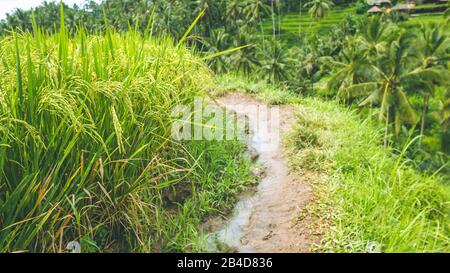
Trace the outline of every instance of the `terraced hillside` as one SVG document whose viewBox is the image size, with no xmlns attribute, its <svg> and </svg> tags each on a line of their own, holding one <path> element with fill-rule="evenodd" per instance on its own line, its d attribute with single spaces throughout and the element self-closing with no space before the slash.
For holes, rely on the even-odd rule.
<svg viewBox="0 0 450 273">
<path fill-rule="evenodd" d="M 330 27 L 337 24 L 343 20 L 347 16 L 356 14 L 354 6 L 334 6 L 330 11 L 326 17 L 318 21 L 313 19 L 308 13 L 306 9 L 299 13 L 289 13 L 281 17 L 281 36 L 287 36 L 296 35 L 301 32 L 302 33 L 309 33 L 312 31 L 318 31 L 319 33 L 323 33 L 330 29 Z M 264 22 L 264 27 L 265 33 L 269 35 L 272 33 L 272 21 L 269 19 Z"/>
<path fill-rule="evenodd" d="M 439 23 L 443 21 L 444 17 L 444 12 L 448 7 L 448 3 L 445 3 L 445 1 L 440 1 L 434 3 L 420 4 L 413 8 L 410 13 L 409 19 L 405 22 L 403 22 L 403 25 L 408 26 L 418 26 L 422 23 Z"/>
<path fill-rule="evenodd" d="M 280 36 L 284 38 L 292 38 L 300 33 L 304 34 L 308 34 L 312 32 L 322 34 L 326 33 L 332 26 L 339 23 L 349 15 L 364 16 L 356 14 L 356 8 L 353 4 L 349 6 L 334 6 L 329 12 L 326 17 L 320 20 L 315 20 L 308 14 L 308 10 L 305 9 L 300 12 L 294 12 L 283 15 L 280 20 L 276 17 L 276 28 L 278 34 L 278 23 L 281 22 Z M 418 26 L 422 23 L 437 23 L 442 22 L 445 9 L 449 4 L 443 3 L 434 3 L 430 4 L 421 4 L 411 10 L 408 20 L 401 24 L 408 27 L 414 27 Z M 271 18 L 267 18 L 263 24 L 265 35 L 272 35 L 272 29 L 273 23 Z"/>
<path fill-rule="evenodd" d="M 436 13 L 429 13 L 417 15 L 411 15 L 408 21 L 401 23 L 407 26 L 418 26 L 422 23 L 439 23 L 443 21 L 444 19 L 444 13 L 438 12 Z"/>
</svg>

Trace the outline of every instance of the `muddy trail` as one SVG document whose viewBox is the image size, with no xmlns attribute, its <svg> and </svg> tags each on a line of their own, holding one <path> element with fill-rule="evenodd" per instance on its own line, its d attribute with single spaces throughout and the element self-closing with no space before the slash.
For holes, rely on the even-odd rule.
<svg viewBox="0 0 450 273">
<path fill-rule="evenodd" d="M 310 227 L 311 217 L 306 217 L 299 219 L 300 212 L 313 199 L 312 189 L 308 181 L 308 177 L 297 177 L 289 173 L 281 141 L 272 149 L 266 149 L 262 144 L 268 139 L 275 139 L 289 130 L 295 122 L 294 109 L 290 106 L 279 106 L 279 121 L 273 129 L 265 131 L 256 129 L 261 122 L 261 116 L 254 113 L 248 113 L 245 108 L 265 106 L 265 104 L 247 95 L 235 93 L 228 95 L 217 100 L 218 104 L 239 115 L 247 115 L 248 125 L 252 135 L 247 142 L 251 154 L 263 168 L 260 182 L 255 190 L 242 195 L 233 212 L 225 222 L 212 224 L 216 240 L 239 252 L 309 252 L 311 244 L 318 241 Z M 244 105 L 249 107 L 236 107 Z"/>
</svg>

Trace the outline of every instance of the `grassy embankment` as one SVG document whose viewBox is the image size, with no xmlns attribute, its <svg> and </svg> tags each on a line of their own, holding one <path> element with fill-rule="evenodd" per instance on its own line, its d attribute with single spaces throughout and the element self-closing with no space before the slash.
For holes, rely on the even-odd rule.
<svg viewBox="0 0 450 273">
<path fill-rule="evenodd" d="M 250 84 L 243 79 L 233 79 L 224 76 L 220 80 L 224 89 L 228 88 L 235 91 L 251 93 L 261 99 L 265 99 L 275 103 L 294 103 L 298 110 L 298 124 L 284 139 L 291 169 L 296 173 L 311 172 L 316 174 L 315 187 L 316 201 L 299 214 L 300 218 L 306 213 L 311 213 L 320 217 L 313 227 L 317 232 L 324 232 L 323 242 L 317 247 L 322 251 L 353 252 L 379 251 L 386 252 L 450 252 L 450 186 L 437 175 L 429 176 L 421 174 L 412 168 L 412 163 L 402 158 L 403 151 L 385 150 L 382 146 L 382 129 L 375 127 L 377 123 L 362 119 L 360 115 L 332 101 L 326 102 L 316 98 L 298 98 L 286 91 L 274 92 L 276 88 L 259 84 Z"/>
<path fill-rule="evenodd" d="M 210 71 L 199 58 L 184 46 L 167 37 L 152 37 L 148 30 L 144 36 L 132 30 L 121 34 L 107 30 L 105 37 L 88 35 L 81 29 L 76 33 L 69 34 L 63 23 L 60 32 L 52 37 L 35 27 L 34 33 L 13 33 L 0 41 L 0 252 L 25 251 L 39 252 L 43 251 L 58 252 L 65 251 L 66 244 L 73 240 L 80 242 L 83 252 L 120 251 L 197 251 L 199 246 L 195 243 L 202 234 L 197 230 L 203 218 L 212 213 L 217 213 L 232 206 L 235 194 L 253 180 L 249 175 L 249 161 L 242 156 L 243 144 L 237 141 L 174 141 L 171 137 L 171 126 L 175 118 L 170 115 L 175 104 L 191 104 L 195 96 L 202 94 L 212 81 Z"/>
</svg>

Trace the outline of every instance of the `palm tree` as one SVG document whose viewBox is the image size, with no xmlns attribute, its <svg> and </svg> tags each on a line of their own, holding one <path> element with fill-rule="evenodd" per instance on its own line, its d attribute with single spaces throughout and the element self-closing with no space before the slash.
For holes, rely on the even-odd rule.
<svg viewBox="0 0 450 273">
<path fill-rule="evenodd" d="M 447 53 L 450 48 L 450 38 L 445 33 L 446 30 L 442 27 L 435 24 L 422 24 L 419 32 L 421 40 L 420 48 L 422 67 L 427 69 L 433 67 L 442 70 L 443 75 L 447 74 L 445 66 L 450 58 Z M 419 141 L 419 147 L 421 146 L 426 124 L 426 118 L 428 111 L 430 98 L 433 94 L 434 88 L 434 81 L 422 82 L 423 104 L 423 108 L 421 122 L 420 135 L 422 136 Z"/>
<path fill-rule="evenodd" d="M 30 12 L 22 10 L 23 9 L 17 9 L 12 13 L 14 14 L 7 14 L 7 20 L 9 25 L 13 28 L 17 28 L 23 30 L 21 31 L 25 31 L 27 30 L 31 27 L 31 23 Z"/>
<path fill-rule="evenodd" d="M 278 21 L 278 33 L 281 33 L 281 17 L 282 19 L 281 9 L 283 4 L 282 3 L 280 0 L 276 0 L 277 13 Z"/>
<path fill-rule="evenodd" d="M 297 35 L 301 36 L 301 27 L 302 23 L 301 25 L 302 9 L 303 5 L 302 2 L 303 4 L 302 0 L 300 0 L 299 11 L 299 34 Z"/>
<path fill-rule="evenodd" d="M 228 22 L 226 25 L 230 24 L 230 25 L 234 26 L 238 25 L 235 23 L 242 18 L 241 17 L 243 10 L 242 3 L 243 5 L 242 0 L 229 0 L 231 1 L 227 1 L 226 7 L 226 11 Z"/>
<path fill-rule="evenodd" d="M 296 66 L 296 71 L 299 78 L 305 83 L 309 83 L 310 85 L 311 90 L 314 90 L 314 82 L 316 73 L 320 71 L 319 60 L 320 58 L 316 55 L 316 51 L 312 51 L 302 57 L 302 58 Z"/>
<path fill-rule="evenodd" d="M 401 125 L 405 123 L 415 124 L 417 120 L 415 113 L 410 104 L 407 95 L 409 93 L 415 91 L 415 86 L 410 83 L 433 81 L 433 79 L 438 79 L 443 77 L 441 72 L 433 68 L 424 68 L 417 65 L 413 50 L 411 38 L 411 34 L 407 32 L 403 32 L 398 39 L 392 42 L 389 48 L 387 48 L 387 54 L 380 57 L 376 64 L 372 65 L 375 77 L 374 81 L 361 84 L 360 86 L 367 89 L 368 86 L 372 85 L 373 89 L 372 93 L 359 105 L 363 106 L 370 103 L 380 105 L 380 118 L 385 117 L 385 133 L 384 144 L 386 148 L 388 143 L 389 124 L 393 121 L 395 134 L 398 135 Z M 351 88 L 357 89 L 359 86 L 356 85 Z"/>
<path fill-rule="evenodd" d="M 373 57 L 377 58 L 380 54 L 384 54 L 384 52 L 387 46 L 395 37 L 399 33 L 396 29 L 393 24 L 387 24 L 381 20 L 381 17 L 375 16 L 376 17 L 371 17 L 366 20 L 361 21 L 358 27 L 359 36 L 363 45 L 368 51 L 369 57 Z"/>
<path fill-rule="evenodd" d="M 275 39 L 276 32 L 275 19 L 275 12 L 274 1 L 276 0 L 271 0 L 271 8 L 272 14 L 271 12 L 272 18 L 272 25 L 273 39 Z"/>
<path fill-rule="evenodd" d="M 374 72 L 372 67 L 369 62 L 368 57 L 368 50 L 363 46 L 361 46 L 357 39 L 351 38 L 346 40 L 345 49 L 341 51 L 339 58 L 336 60 L 329 56 L 321 58 L 321 62 L 328 66 L 331 66 L 334 72 L 328 82 L 328 88 L 331 90 L 337 90 L 337 97 L 346 99 L 350 102 L 354 96 L 359 96 L 364 89 L 362 83 L 369 78 L 369 75 Z M 370 83 L 368 87 L 370 88 Z"/>
<path fill-rule="evenodd" d="M 230 48 L 229 36 L 224 29 L 220 28 L 212 30 L 210 35 L 204 42 L 207 48 L 207 52 L 212 55 L 217 53 L 222 52 Z M 215 72 L 220 73 L 226 73 L 228 65 L 228 56 L 225 55 L 221 55 L 216 57 L 209 60 L 209 65 Z"/>
<path fill-rule="evenodd" d="M 439 97 L 438 99 L 439 103 L 439 110 L 437 114 L 438 114 L 439 119 L 441 122 L 442 131 L 441 142 L 441 150 L 447 155 L 450 151 L 450 132 L 449 134 L 450 128 L 450 93 L 449 89 L 446 89 Z"/>
<path fill-rule="evenodd" d="M 221 1 L 213 0 L 195 0 L 195 3 L 199 10 L 194 13 L 198 14 L 201 10 L 206 9 L 206 13 L 202 20 L 206 20 L 206 24 L 208 27 L 208 31 L 210 31 L 219 20 L 220 22 L 220 18 L 221 6 L 222 2 Z"/>
<path fill-rule="evenodd" d="M 270 13 L 270 8 L 269 6 L 265 0 L 247 0 L 243 9 L 243 11 L 245 14 L 247 19 L 249 20 L 253 20 L 260 19 L 264 16 Z"/>
<path fill-rule="evenodd" d="M 240 47 L 244 45 L 250 45 L 235 52 L 230 58 L 231 65 L 236 68 L 236 70 L 243 73 L 248 75 L 253 69 L 255 65 L 258 66 L 260 65 L 257 55 L 257 48 L 253 44 L 251 37 L 251 35 L 245 32 L 240 32 L 235 40 L 234 39 L 233 47 L 236 48 Z"/>
<path fill-rule="evenodd" d="M 305 4 L 304 6 L 305 8 L 309 8 L 309 13 L 311 17 L 317 20 L 319 20 L 325 17 L 327 13 L 331 8 L 334 4 L 331 0 L 312 0 L 312 1 Z"/>
<path fill-rule="evenodd" d="M 281 15 L 280 10 L 282 5 L 280 1 L 281 0 L 271 0 L 271 9 L 272 29 L 272 34 L 273 38 L 275 38 L 277 30 L 277 27 L 278 29 L 278 33 L 282 32 L 281 31 Z M 278 27 L 277 26 L 278 23 Z"/>
<path fill-rule="evenodd" d="M 270 14 L 270 8 L 266 1 L 264 0 L 247 0 L 243 9 L 244 14 L 246 15 L 246 19 L 250 22 L 258 20 L 261 30 L 264 40 L 263 26 L 262 21 L 262 17 L 266 16 L 266 15 Z"/>
<path fill-rule="evenodd" d="M 261 65 L 261 74 L 272 83 L 277 83 L 281 81 L 285 80 L 289 77 L 288 70 L 289 60 L 287 52 L 281 43 L 277 39 L 273 39 L 266 42 L 269 44 L 265 46 L 261 53 L 262 64 Z"/>
</svg>

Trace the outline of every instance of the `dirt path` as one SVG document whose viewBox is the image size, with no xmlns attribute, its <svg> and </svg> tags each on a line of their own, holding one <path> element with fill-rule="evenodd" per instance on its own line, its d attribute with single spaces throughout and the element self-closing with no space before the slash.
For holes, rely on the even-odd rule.
<svg viewBox="0 0 450 273">
<path fill-rule="evenodd" d="M 273 150 L 262 149 L 260 144 L 267 138 L 275 137 L 279 130 L 270 130 L 266 132 L 259 132 L 248 143 L 251 148 L 255 150 L 258 155 L 258 160 L 265 168 L 265 173 L 255 193 L 244 196 L 239 202 L 232 217 L 219 233 L 221 238 L 225 243 L 233 246 L 241 252 L 308 252 L 312 243 L 317 240 L 310 229 L 309 224 L 311 220 L 307 218 L 298 221 L 299 212 L 312 200 L 312 189 L 306 178 L 295 178 L 289 174 L 281 143 Z M 250 130 L 254 131 L 258 123 L 257 115 L 248 114 L 236 105 L 259 106 L 266 105 L 247 95 L 235 93 L 219 99 L 218 103 L 230 110 L 247 116 Z M 279 131 L 281 135 L 290 129 L 295 120 L 293 108 L 289 106 L 279 107 L 280 120 Z"/>
</svg>

